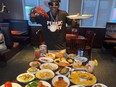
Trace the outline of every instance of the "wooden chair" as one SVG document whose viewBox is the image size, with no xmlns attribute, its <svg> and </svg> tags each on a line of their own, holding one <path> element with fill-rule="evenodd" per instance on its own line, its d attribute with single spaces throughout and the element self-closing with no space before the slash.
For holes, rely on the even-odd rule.
<svg viewBox="0 0 116 87">
<path fill-rule="evenodd" d="M 86 37 L 87 39 L 85 50 L 87 53 L 89 58 L 91 59 L 92 55 L 92 53 L 91 55 L 93 45 L 94 39 L 96 34 L 92 31 L 87 31 L 85 35 L 85 39 Z"/>
<path fill-rule="evenodd" d="M 76 38 L 71 40 L 72 43 L 72 47 L 73 51 L 72 53 L 77 54 L 78 50 L 82 50 L 85 51 L 86 44 L 87 40 L 86 38 L 84 39 L 80 39 Z"/>
</svg>

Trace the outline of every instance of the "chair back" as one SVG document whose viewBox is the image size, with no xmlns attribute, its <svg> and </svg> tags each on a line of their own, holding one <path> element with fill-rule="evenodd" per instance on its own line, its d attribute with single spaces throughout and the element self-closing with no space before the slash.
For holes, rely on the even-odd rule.
<svg viewBox="0 0 116 87">
<path fill-rule="evenodd" d="M 93 45 L 94 38 L 96 34 L 92 31 L 87 31 L 85 35 L 85 38 L 87 38 L 86 46 L 88 46 L 92 47 Z"/>
<path fill-rule="evenodd" d="M 85 38 L 86 39 L 81 39 L 75 38 L 77 39 L 72 39 L 72 47 L 74 52 L 73 53 L 77 54 L 78 50 L 83 50 L 84 52 L 86 45 L 87 39 Z"/>
</svg>

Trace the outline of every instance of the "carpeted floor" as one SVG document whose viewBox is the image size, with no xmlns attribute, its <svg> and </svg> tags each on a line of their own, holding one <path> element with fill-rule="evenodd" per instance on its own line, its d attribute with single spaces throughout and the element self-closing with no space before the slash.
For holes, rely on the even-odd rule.
<svg viewBox="0 0 116 87">
<path fill-rule="evenodd" d="M 26 47 L 21 51 L 17 54 L 11 59 L 8 61 L 6 66 L 2 67 L 0 67 L 0 85 L 7 81 L 11 81 L 15 80 L 17 76 L 21 73 L 26 72 L 27 68 L 29 67 L 29 63 L 33 60 L 34 56 L 34 51 L 32 46 L 27 46 L 29 47 Z M 116 87 L 116 73 L 115 75 L 116 69 L 116 61 L 112 59 L 112 55 L 110 54 L 101 52 L 101 50 L 99 49 L 93 49 L 92 55 L 93 53 L 93 59 L 97 59 L 99 64 L 96 68 L 95 66 L 95 70 L 94 73 L 97 78 L 97 80 L 98 82 L 106 84 L 109 87 Z"/>
</svg>

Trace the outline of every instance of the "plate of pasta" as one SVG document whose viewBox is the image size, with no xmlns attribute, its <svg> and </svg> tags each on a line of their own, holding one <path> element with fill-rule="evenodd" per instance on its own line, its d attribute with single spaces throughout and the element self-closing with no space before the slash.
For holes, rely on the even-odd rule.
<svg viewBox="0 0 116 87">
<path fill-rule="evenodd" d="M 57 70 L 58 69 L 58 65 L 53 63 L 44 63 L 40 65 L 40 69 L 49 69 L 53 71 Z"/>
<path fill-rule="evenodd" d="M 18 75 L 16 79 L 17 79 L 17 81 L 24 83 L 30 82 L 31 81 L 35 79 L 35 76 L 33 74 L 29 73 L 23 73 L 19 75 Z"/>
<path fill-rule="evenodd" d="M 39 79 L 44 80 L 48 80 L 54 77 L 54 75 L 55 75 L 53 71 L 49 69 L 43 69 L 39 71 L 34 75 Z"/>
</svg>

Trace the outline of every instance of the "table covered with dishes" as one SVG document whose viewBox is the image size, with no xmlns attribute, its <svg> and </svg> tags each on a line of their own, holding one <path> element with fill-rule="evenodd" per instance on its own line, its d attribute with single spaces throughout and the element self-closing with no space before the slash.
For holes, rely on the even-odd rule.
<svg viewBox="0 0 116 87">
<path fill-rule="evenodd" d="M 29 67 L 26 71 L 25 73 L 19 73 L 19 74 L 16 78 L 16 82 L 8 82 L 8 81 L 1 86 L 0 87 L 107 87 L 107 86 L 101 83 L 98 83 L 96 76 L 93 74 L 94 70 L 94 67 L 98 64 L 97 60 L 87 60 L 89 59 L 85 57 L 81 57 L 77 55 L 72 53 L 73 54 L 69 54 L 62 52 L 50 52 L 52 53 L 47 53 L 43 56 L 41 56 L 38 58 L 34 58 L 34 60 L 29 62 Z"/>
</svg>

